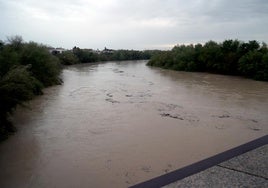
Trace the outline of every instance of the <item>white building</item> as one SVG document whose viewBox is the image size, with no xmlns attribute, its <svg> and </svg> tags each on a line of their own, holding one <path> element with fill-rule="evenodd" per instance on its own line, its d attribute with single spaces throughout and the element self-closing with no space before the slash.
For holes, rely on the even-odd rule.
<svg viewBox="0 0 268 188">
<path fill-rule="evenodd" d="M 59 54 L 60 54 L 65 51 L 67 51 L 63 48 L 51 48 L 50 47 L 49 52 L 54 55 Z"/>
</svg>

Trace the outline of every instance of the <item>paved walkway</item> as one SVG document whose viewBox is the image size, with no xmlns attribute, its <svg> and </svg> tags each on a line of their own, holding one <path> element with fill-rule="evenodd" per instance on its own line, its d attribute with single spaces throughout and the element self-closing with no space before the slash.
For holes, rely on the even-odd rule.
<svg viewBox="0 0 268 188">
<path fill-rule="evenodd" d="M 268 145 L 266 145 L 246 153 L 210 168 L 206 170 L 191 176 L 185 178 L 181 180 L 163 187 L 164 188 L 177 188 L 181 187 L 185 188 L 190 187 L 223 187 L 259 187 L 261 188 L 268 187 Z"/>
<path fill-rule="evenodd" d="M 203 188 L 226 187 L 268 187 L 268 135 L 267 135 L 260 138 L 224 152 L 193 164 L 166 174 L 138 184 L 131 187 L 134 188 L 154 188 L 158 187 L 169 188 L 176 188 L 199 187 Z"/>
</svg>

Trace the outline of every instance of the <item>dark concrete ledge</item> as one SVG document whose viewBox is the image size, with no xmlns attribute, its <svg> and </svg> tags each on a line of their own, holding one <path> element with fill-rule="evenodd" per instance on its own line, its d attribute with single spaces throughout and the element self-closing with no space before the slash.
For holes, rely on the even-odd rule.
<svg viewBox="0 0 268 188">
<path fill-rule="evenodd" d="M 134 188 L 155 188 L 164 186 L 187 177 L 205 170 L 219 164 L 232 158 L 240 155 L 260 147 L 265 145 L 268 144 L 268 135 L 262 137 L 247 143 L 221 153 L 206 159 L 190 165 L 174 171 L 169 173 L 138 184 L 130 187 Z M 221 168 L 221 171 L 223 171 L 223 167 L 218 166 L 214 168 Z M 227 169 L 227 165 L 225 169 L 225 172 L 233 169 Z"/>
<path fill-rule="evenodd" d="M 238 156 L 198 173 L 187 177 L 183 179 L 167 185 L 161 188 L 189 188 L 193 187 L 204 188 L 211 188 L 218 187 L 216 188 L 235 187 L 244 187 L 257 188 L 268 187 L 268 159 L 267 161 L 268 153 L 268 144 Z"/>
</svg>

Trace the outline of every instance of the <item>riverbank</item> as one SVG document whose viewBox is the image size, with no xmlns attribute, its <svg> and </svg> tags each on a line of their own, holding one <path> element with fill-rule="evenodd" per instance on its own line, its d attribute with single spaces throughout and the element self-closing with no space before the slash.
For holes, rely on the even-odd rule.
<svg viewBox="0 0 268 188">
<path fill-rule="evenodd" d="M 264 43 L 261 44 L 255 40 L 247 42 L 243 42 L 236 40 L 226 40 L 221 43 L 210 41 L 204 44 L 179 45 L 175 46 L 171 51 L 167 51 L 159 53 L 152 57 L 148 63 L 149 66 L 154 66 L 169 69 L 183 71 L 204 72 L 208 72 L 227 75 L 237 75 L 257 80 L 268 81 L 268 49 L 266 44 Z"/>
<path fill-rule="evenodd" d="M 10 120 L 11 115 L 18 105 L 25 106 L 25 102 L 34 98 L 34 96 L 42 94 L 42 89 L 46 87 L 61 83 L 59 76 L 61 68 L 58 58 L 55 57 L 48 52 L 46 46 L 32 42 L 26 43 L 19 35 L 14 37 L 8 38 L 8 43 L 3 43 L 0 41 L 0 108 L 0 141 L 6 139 L 10 133 L 16 132 L 16 128 L 12 124 Z"/>
<path fill-rule="evenodd" d="M 100 61 L 123 60 L 134 60 L 149 59 L 154 54 L 158 52 L 157 50 L 147 50 L 143 51 L 131 50 L 117 50 L 107 49 L 97 52 L 91 49 L 80 49 L 79 47 L 75 47 L 71 50 L 54 51 L 49 51 L 50 47 L 32 42 L 27 43 L 23 41 L 22 37 L 18 36 L 9 37 L 7 42 L 5 43 L 0 40 L 0 104 L 1 102 L 0 111 L 0 141 L 6 139 L 12 133 L 16 132 L 16 128 L 10 120 L 13 112 L 18 105 L 25 106 L 26 102 L 34 98 L 34 96 L 42 94 L 42 89 L 46 87 L 62 83 L 60 76 L 62 65 L 67 65 L 98 62 Z"/>
</svg>

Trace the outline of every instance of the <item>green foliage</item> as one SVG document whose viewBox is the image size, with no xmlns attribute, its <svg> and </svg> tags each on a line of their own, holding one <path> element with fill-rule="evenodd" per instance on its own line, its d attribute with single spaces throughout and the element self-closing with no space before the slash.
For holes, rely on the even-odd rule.
<svg viewBox="0 0 268 188">
<path fill-rule="evenodd" d="M 66 65 L 70 65 L 80 63 L 87 63 L 101 61 L 110 61 L 135 60 L 150 59 L 152 56 L 160 52 L 159 50 L 147 50 L 143 51 L 131 50 L 109 50 L 105 48 L 105 50 L 103 51 L 96 52 L 90 49 L 81 49 L 78 47 L 74 47 L 71 51 L 67 51 L 60 54 L 57 54 L 57 56 L 60 60 L 62 64 Z"/>
<path fill-rule="evenodd" d="M 257 80 L 264 80 L 268 81 L 268 53 L 263 54 L 263 53 L 260 52 L 255 50 L 256 51 L 251 51 L 246 54 L 242 57 L 240 58 L 239 63 L 239 70 L 241 73 L 243 75 L 247 77 L 253 78 Z"/>
<path fill-rule="evenodd" d="M 235 75 L 239 73 L 237 71 L 238 67 L 238 61 L 240 57 L 239 54 L 239 48 L 240 44 L 238 40 L 226 40 L 222 43 L 221 50 L 223 54 L 223 58 L 221 62 L 222 64 L 220 70 L 221 73 L 226 74 L 230 74 Z"/>
<path fill-rule="evenodd" d="M 241 42 L 237 40 L 226 40 L 222 43 L 217 43 L 214 41 L 209 41 L 202 46 L 201 44 L 193 45 L 178 45 L 174 47 L 171 51 L 163 52 L 153 56 L 147 64 L 151 66 L 156 66 L 168 69 L 180 70 L 187 71 L 204 71 L 223 74 L 240 75 L 259 80 L 267 80 L 268 74 L 268 51 L 267 46 L 264 42 L 261 46 L 257 41 L 254 40 L 247 43 Z"/>
<path fill-rule="evenodd" d="M 15 35 L 16 36 L 7 37 L 7 38 L 9 45 L 13 50 L 18 51 L 22 49 L 23 45 L 23 40 L 21 36 Z"/>
<path fill-rule="evenodd" d="M 22 102 L 30 99 L 35 95 L 33 94 L 37 94 L 41 92 L 42 84 L 32 76 L 31 75 L 26 66 L 20 66 L 12 68 L 0 81 L 1 101 L 1 110 L 5 108 L 6 112 L 11 112 L 12 109 L 18 104 L 22 104 Z"/>
<path fill-rule="evenodd" d="M 171 56 L 172 52 L 166 51 L 168 52 L 164 51 L 159 53 L 155 55 L 154 55 L 148 63 L 148 65 L 154 65 L 156 66 L 165 68 L 166 67 L 172 63 L 173 63 L 172 54 Z"/>
<path fill-rule="evenodd" d="M 79 60 L 76 55 L 73 55 L 75 54 L 71 51 L 65 51 L 60 54 L 57 54 L 57 56 L 59 59 L 61 63 L 61 64 L 65 65 L 69 65 L 78 64 L 79 62 Z"/>
<path fill-rule="evenodd" d="M 33 42 L 28 43 L 24 45 L 24 46 L 21 53 L 21 64 L 24 65 L 31 65 L 31 66 L 30 70 L 35 78 L 40 81 L 43 85 L 48 86 L 61 83 L 58 77 L 58 76 L 60 72 L 60 66 L 59 59 L 49 53 L 46 47 Z"/>
<path fill-rule="evenodd" d="M 92 50 L 86 49 L 81 49 L 77 47 L 74 47 L 73 50 L 74 55 L 76 56 L 81 63 L 97 62 L 95 61 L 97 61 L 97 57 L 95 53 L 92 52 Z"/>
<path fill-rule="evenodd" d="M 2 50 L 4 46 L 4 42 L 1 40 L 0 41 L 0 50 Z"/>
<path fill-rule="evenodd" d="M 132 50 L 117 50 L 113 52 L 110 57 L 109 60 L 133 60 L 148 59 L 148 58 L 150 55 L 148 50 L 146 53 L 142 51 Z"/>
<path fill-rule="evenodd" d="M 0 78 L 4 76 L 13 66 L 19 65 L 19 54 L 13 49 L 9 46 L 3 46 L 3 47 L 0 51 Z"/>
<path fill-rule="evenodd" d="M 25 101 L 32 99 L 36 95 L 42 94 L 42 87 L 56 84 L 60 82 L 59 77 L 60 70 L 60 66 L 58 58 L 52 55 L 48 52 L 47 47 L 33 42 L 28 43 L 24 43 L 21 37 L 16 36 L 8 38 L 8 43 L 6 44 L 0 41 L 0 107 L 0 140 L 1 140 L 7 137 L 9 133 L 15 130 L 10 121 L 8 120 L 10 115 L 17 105 L 23 105 Z"/>
<path fill-rule="evenodd" d="M 251 51 L 258 50 L 260 47 L 259 43 L 257 41 L 253 40 L 254 41 L 250 41 L 247 43 L 242 43 L 239 48 L 239 52 L 241 56 L 246 54 L 247 53 Z"/>
<path fill-rule="evenodd" d="M 9 115 L 10 115 L 17 105 L 22 105 L 24 101 L 26 101 L 32 99 L 35 94 L 39 94 L 41 93 L 42 85 L 39 81 L 34 78 L 27 69 L 27 66 L 20 66 L 16 67 L 13 67 L 0 81 L 0 105 L 1 103 L 0 110 L 0 130 L 1 128 L 0 135 L 0 139 L 9 132 L 13 130 L 14 130 L 11 123 L 7 119 Z"/>
</svg>

